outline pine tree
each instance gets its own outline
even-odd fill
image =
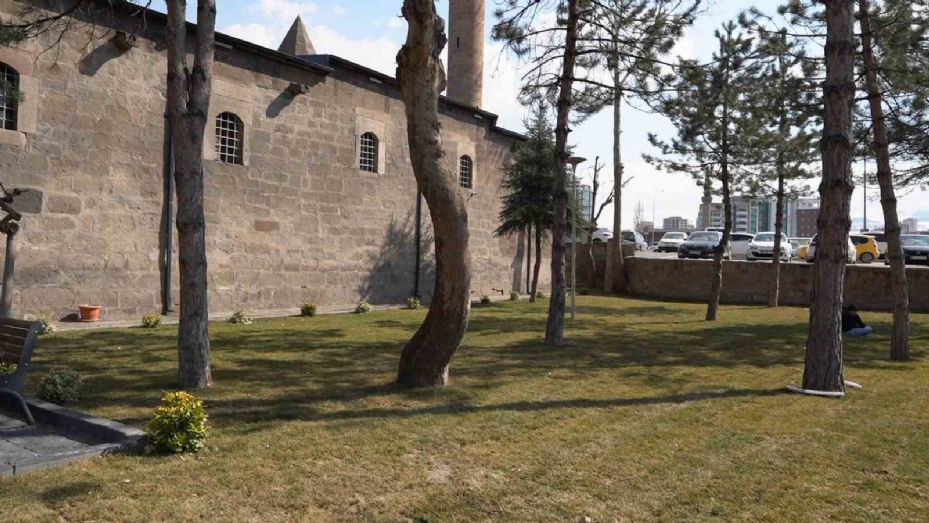
[[[663,101],[660,107],[661,112],[670,118],[677,130],[677,135],[669,141],[662,141],[653,134],[649,135],[650,142],[661,151],[661,156],[644,155],[647,161],[666,171],[686,173],[701,181],[708,171],[720,182],[725,215],[725,224],[722,239],[714,255],[714,272],[706,315],[706,321],[716,321],[722,286],[722,261],[727,251],[732,227],[731,194],[734,186],[738,184],[745,169],[755,161],[750,151],[755,147],[761,121],[754,112],[749,94],[760,75],[760,68],[752,56],[752,40],[737,31],[736,23],[728,22],[715,32],[718,48],[709,64],[703,67],[692,61],[684,60],[678,67],[680,73],[675,85],[674,96]]]
[[[499,236],[509,236],[525,230],[533,230],[535,235],[535,261],[530,289],[530,301],[534,301],[538,288],[538,281],[541,264],[541,251],[543,240],[552,229],[554,222],[554,191],[556,167],[554,160],[554,139],[552,126],[549,120],[548,111],[544,104],[538,104],[533,112],[524,122],[527,133],[527,140],[514,145],[512,162],[504,167],[504,176],[502,184],[505,194],[502,198],[502,208],[499,215],[500,224],[494,233]]]
[[[757,184],[756,191],[767,193],[767,184],[773,184],[776,201],[775,236],[768,304],[771,308],[779,305],[780,258],[782,235],[784,228],[785,201],[791,190],[790,184],[812,177],[810,170],[817,163],[818,145],[815,132],[819,121],[818,87],[815,83],[820,63],[809,59],[801,42],[788,36],[785,30],[770,32],[762,30],[757,50],[762,68],[759,89],[753,93],[756,114],[765,121],[759,137],[759,146],[754,150],[760,157],[756,180]]]

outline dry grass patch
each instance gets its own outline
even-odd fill
[[[929,316],[914,316],[912,363],[887,362],[889,340],[883,335],[847,343],[847,374],[866,388],[838,401],[783,394],[782,385],[800,381],[807,313],[795,308],[723,307],[719,323],[704,323],[702,306],[602,297],[580,297],[579,324],[571,326],[566,347],[552,348],[541,345],[547,303],[503,303],[477,307],[465,343],[452,364],[453,385],[443,390],[403,390],[391,385],[401,345],[413,332],[426,311],[383,311],[370,314],[264,320],[243,326],[212,324],[215,388],[203,393],[214,429],[205,450],[195,457],[113,457],[0,481],[0,512],[25,521],[156,521],[204,519],[222,521],[571,521],[586,515],[597,521],[685,520],[768,521],[921,521],[929,511],[929,416],[925,407],[929,383]],[[79,408],[142,427],[163,391],[173,389],[176,360],[174,326],[148,330],[134,329],[60,334],[40,341],[32,383],[52,365],[69,365],[87,378]],[[888,315],[864,314],[882,332],[889,331]]]

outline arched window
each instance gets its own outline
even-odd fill
[[[216,160],[223,163],[243,165],[244,161],[244,126],[242,120],[236,115],[230,112],[223,112],[216,117],[215,142]]]
[[[0,129],[11,130],[17,130],[19,76],[18,72],[7,64],[0,62]]]
[[[378,173],[379,139],[373,132],[367,132],[362,134],[360,139],[359,166],[360,170],[374,173]]]
[[[459,182],[461,187],[469,189],[473,189],[473,162],[470,156],[465,155],[460,158],[459,167]]]

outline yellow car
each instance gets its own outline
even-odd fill
[[[807,258],[808,251],[809,247],[809,244],[805,245],[801,245],[797,251],[796,257],[802,260],[806,260]]]
[[[862,234],[851,234],[850,238],[855,247],[857,260],[863,263],[869,264],[880,258],[880,251],[877,243],[875,237]]]

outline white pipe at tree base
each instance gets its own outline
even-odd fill
[[[825,397],[844,397],[846,392],[832,391],[823,391],[808,389],[787,385],[785,388],[789,391],[794,393]],[[850,388],[859,389],[859,390],[863,388],[859,383],[847,380],[844,381],[845,385]]]

